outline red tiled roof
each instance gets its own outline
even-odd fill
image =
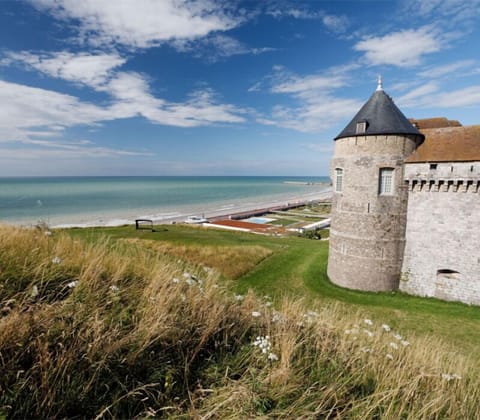
[[[449,127],[460,127],[463,125],[459,121],[455,120],[449,120],[444,117],[433,117],[435,118],[421,119],[417,119],[411,118],[408,120],[422,132],[426,129],[440,128]]]
[[[425,136],[425,141],[418,147],[416,151],[406,159],[405,163],[422,162],[480,161],[480,125],[472,126],[449,126],[441,128],[422,129],[420,130]]]

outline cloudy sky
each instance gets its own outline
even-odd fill
[[[0,11],[0,176],[107,175],[327,175],[334,139],[376,88],[377,74],[383,75],[384,88],[408,117],[424,118],[442,115],[466,124],[480,124],[480,0],[359,0],[355,1],[289,0],[38,0],[22,1],[2,0]]]

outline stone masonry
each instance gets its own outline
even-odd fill
[[[404,178],[409,191],[407,217],[406,240],[400,285],[400,290],[411,294],[480,305],[480,162],[441,162],[432,164],[433,163],[406,163]]]

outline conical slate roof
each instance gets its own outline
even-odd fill
[[[374,135],[380,134],[384,135],[409,134],[423,136],[402,113],[389,96],[385,93],[381,87],[381,82],[379,82],[379,86],[369,99],[346,127],[335,139],[336,140],[341,138],[357,136]],[[357,122],[366,122],[366,130],[361,132],[357,131]]]

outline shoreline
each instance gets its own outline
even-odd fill
[[[108,227],[128,225],[134,225],[136,219],[151,219],[155,225],[181,223],[190,216],[201,216],[209,220],[219,220],[233,218],[247,217],[252,214],[265,213],[272,209],[277,210],[331,199],[332,191],[330,186],[323,190],[319,191],[304,193],[274,195],[247,199],[232,202],[232,200],[201,204],[180,206],[176,208],[150,209],[141,209],[103,215],[85,215],[61,217],[56,217],[46,221],[47,225],[53,229]],[[8,222],[4,221],[0,223],[19,226],[33,227],[39,224],[29,221]]]

